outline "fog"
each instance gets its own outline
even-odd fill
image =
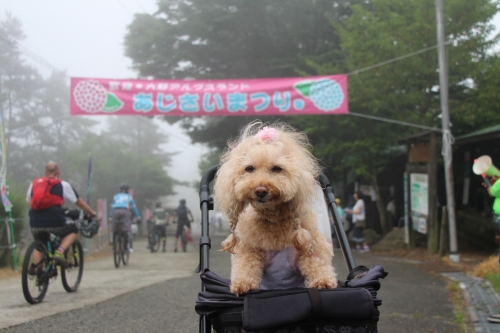
[[[67,77],[112,78],[135,78],[138,74],[131,69],[131,60],[124,56],[123,41],[127,26],[132,22],[135,13],[153,13],[157,8],[155,0],[140,0],[101,1],[95,0],[72,2],[59,0],[46,2],[3,0],[0,20],[5,20],[7,12],[21,21],[25,38],[19,44],[25,60],[46,78],[53,72],[64,71]],[[172,157],[171,165],[167,169],[169,176],[176,180],[187,182],[199,181],[198,161],[205,148],[201,145],[191,144],[190,140],[177,125],[171,125],[156,118],[154,121],[168,137],[168,141],[159,147],[167,153],[178,153]],[[181,197],[186,199],[193,212],[197,214],[198,193],[193,187],[175,186],[174,190],[177,194],[167,197],[169,205],[175,205]],[[107,128],[109,119],[105,116],[84,117],[98,122],[92,129],[98,133]],[[79,189],[82,195],[85,189]]]

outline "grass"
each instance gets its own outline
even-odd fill
[[[455,322],[457,323],[460,328],[460,333],[464,333],[468,330],[466,329],[467,325],[467,320],[468,318],[466,312],[466,304],[463,295],[463,293],[460,287],[460,283],[453,281],[448,283],[447,288],[449,290],[454,307],[453,311],[454,315]]]
[[[490,282],[490,283],[497,293],[500,293],[500,265],[498,260],[498,256],[494,255],[489,257],[488,259],[482,262],[475,267],[473,271],[473,275],[484,279]]]

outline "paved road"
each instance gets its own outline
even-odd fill
[[[193,272],[181,278],[174,278],[167,280],[167,276],[162,276],[157,283],[95,304],[35,320],[2,330],[1,333],[42,332],[62,333],[70,331],[75,332],[163,332],[190,333],[198,331],[198,317],[194,311],[194,305],[200,286],[199,277]],[[379,326],[379,332],[398,332],[425,333],[458,332],[460,328],[454,323],[453,308],[446,286],[448,282],[443,278],[423,270],[418,263],[375,256],[369,253],[355,254],[356,263],[370,267],[376,264],[383,266],[390,275],[383,281],[379,296],[383,301]],[[146,254],[159,259],[158,263],[164,267],[168,267],[168,272],[176,267],[196,266],[197,254],[192,248],[188,254]],[[221,237],[214,237],[210,266],[212,270],[222,276],[229,276],[229,255],[214,250],[219,248]],[[84,276],[85,287],[76,294],[80,297],[104,291],[91,289],[92,282],[87,271]],[[23,304],[23,312],[28,309],[57,304],[63,295],[54,293],[47,296],[47,303],[31,307]],[[340,251],[335,258],[334,263],[340,278],[345,278],[347,271]],[[122,281],[130,280],[129,269],[120,269],[120,279],[114,279],[109,288],[114,288]],[[139,255],[134,254],[131,264],[140,267]],[[145,270],[144,279],[155,273],[150,270]],[[108,269],[105,273],[115,272],[116,270]]]

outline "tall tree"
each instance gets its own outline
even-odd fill
[[[352,15],[333,24],[341,39],[342,62],[332,61],[320,64],[309,60],[312,70],[319,74],[330,74],[334,72],[354,73],[349,76],[349,102],[351,111],[430,126],[441,127],[437,52],[435,49],[400,60],[396,58],[436,45],[436,24],[434,0],[410,0],[403,2],[395,0],[373,0],[352,7]],[[471,88],[480,68],[488,69],[484,62],[497,39],[489,40],[492,26],[489,22],[497,11],[495,3],[489,0],[446,0],[445,15],[449,63],[451,119],[458,124],[466,123],[462,119],[475,117],[483,118],[477,108],[463,109],[464,102],[476,94]],[[333,139],[315,146],[320,158],[333,154],[341,167],[348,167],[356,174],[368,180],[377,188],[376,177],[388,160],[390,149],[395,146],[397,137],[415,133],[415,129],[359,119],[350,119],[346,123],[332,119],[310,121],[314,126],[305,124],[311,128],[310,133],[313,137],[329,137]],[[392,59],[391,63],[358,73],[356,71]],[[377,199],[381,223],[385,222],[383,202]],[[382,228],[387,232],[389,225]],[[304,123],[299,117],[299,124]]]
[[[126,55],[132,59],[134,68],[144,77],[150,76],[158,78],[228,78],[289,76],[295,74],[298,67],[306,68],[302,57],[324,54],[338,47],[338,37],[330,27],[330,20],[339,18],[349,12],[348,4],[361,1],[339,0],[284,0],[280,1],[266,0],[164,0],[158,2],[158,10],[154,15],[144,14],[136,15],[125,39]]]
[[[145,158],[153,156],[162,160],[165,166],[170,165],[172,154],[168,153],[161,149],[161,145],[168,143],[168,135],[162,132],[159,126],[154,122],[152,118],[147,117],[111,117],[108,122],[109,124],[108,136],[114,140],[121,142],[123,147],[127,150]]]
[[[7,13],[5,20],[0,22],[0,108],[5,122],[8,157],[8,169],[14,180],[20,184],[24,184],[34,177],[39,176],[46,162],[51,159],[62,163],[68,151],[77,146],[79,140],[87,135],[90,127],[94,122],[87,119],[76,119],[69,116],[69,85],[65,73],[54,73],[46,79],[35,69],[26,63],[17,42],[24,38],[21,27],[21,22]]]

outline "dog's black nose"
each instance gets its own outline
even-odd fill
[[[268,193],[269,192],[268,188],[267,188],[263,186],[259,186],[255,188],[254,193],[260,198],[264,198]]]

